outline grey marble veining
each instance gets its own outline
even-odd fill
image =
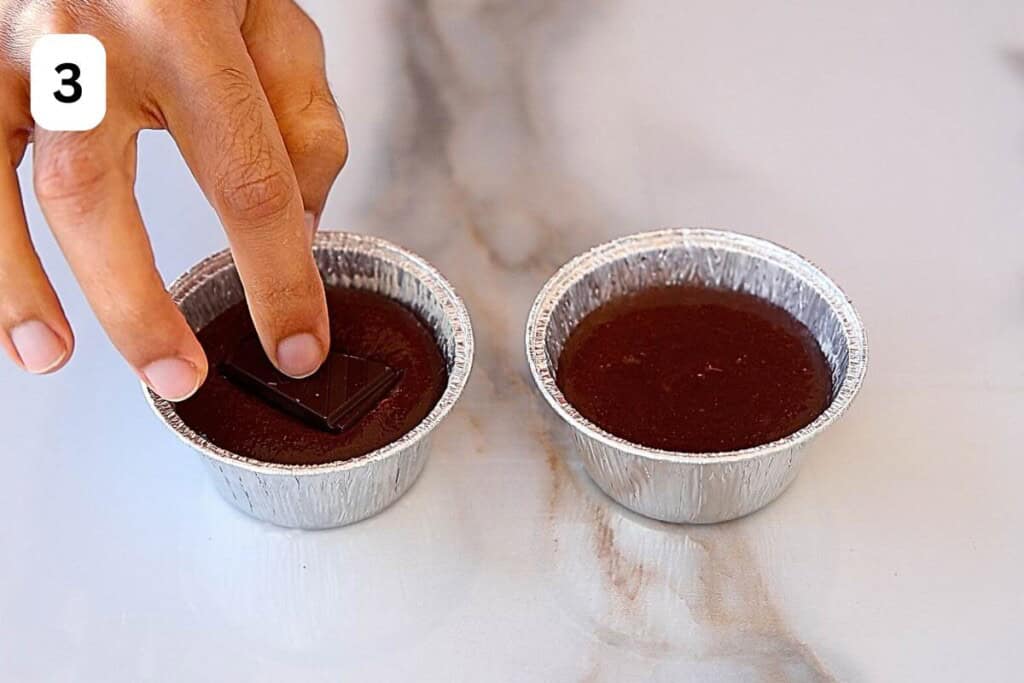
[[[396,159],[386,187],[373,200],[375,220],[367,228],[436,254],[446,272],[455,269],[467,285],[461,290],[481,328],[479,373],[486,376],[486,394],[477,382],[461,407],[469,421],[491,432],[505,431],[508,413],[529,412],[526,437],[541,441],[551,487],[544,534],[550,536],[556,567],[571,573],[571,608],[600,644],[626,648],[653,658],[669,655],[714,661],[737,677],[755,671],[766,680],[835,681],[808,645],[795,634],[777,605],[743,536],[734,529],[679,529],[626,513],[595,490],[574,461],[575,478],[564,463],[573,454],[570,446],[552,447],[551,433],[566,431],[546,414],[524,368],[519,330],[526,316],[507,314],[527,310],[544,279],[572,256],[606,236],[637,228],[629,225],[615,226],[598,199],[565,168],[543,98],[547,64],[603,4],[569,1],[512,3],[482,0],[474,2],[414,2],[395,13],[407,83],[390,130]],[[594,668],[583,680],[603,680],[599,660],[612,654],[596,648]]]

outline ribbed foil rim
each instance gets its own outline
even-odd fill
[[[454,341],[454,361],[449,369],[446,390],[432,410],[417,426],[395,441],[369,453],[349,460],[312,465],[281,464],[259,461],[222,448],[191,429],[178,415],[172,403],[158,396],[142,383],[147,401],[158,416],[184,442],[211,458],[252,471],[269,474],[318,475],[360,467],[387,458],[421,440],[439,424],[452,408],[463,391],[471,370],[474,353],[474,339],[469,315],[464,303],[452,286],[428,260],[386,240],[373,236],[341,232],[320,231],[315,238],[314,249],[365,253],[391,262],[421,281],[440,303],[452,325]],[[229,250],[225,249],[202,260],[171,283],[169,292],[175,304],[179,304],[209,280],[226,269],[235,269],[234,262]]]
[[[795,447],[813,438],[830,425],[846,410],[861,387],[867,369],[868,351],[866,332],[861,319],[849,298],[823,271],[808,260],[792,251],[770,241],[736,232],[706,228],[667,228],[659,230],[632,234],[597,246],[569,261],[552,276],[538,294],[528,317],[525,336],[527,360],[536,385],[552,408],[576,430],[604,444],[636,456],[687,464],[734,462],[758,457]],[[574,285],[595,269],[629,255],[660,249],[669,249],[686,245],[706,247],[739,253],[768,261],[806,283],[824,300],[839,319],[848,348],[848,364],[845,377],[828,408],[810,424],[790,435],[766,444],[739,450],[704,453],[679,452],[646,447],[615,436],[583,417],[565,397],[557,386],[546,348],[546,340],[552,314],[559,302]]]

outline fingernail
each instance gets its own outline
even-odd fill
[[[181,401],[190,397],[199,388],[199,374],[195,365],[188,361],[178,358],[165,358],[153,362],[146,366],[142,371],[147,383],[153,391],[168,401]]]
[[[301,333],[286,338],[278,343],[276,356],[278,368],[285,374],[298,379],[312,375],[319,367],[323,359],[321,344],[314,335],[307,333]]]
[[[311,241],[315,235],[317,227],[317,217],[313,212],[307,211],[305,214],[305,223],[307,231],[307,234]]]
[[[62,339],[45,324],[36,320],[31,320],[19,324],[10,331],[10,338],[20,358],[25,369],[30,373],[39,374],[45,373],[55,368],[65,359],[68,350]]]

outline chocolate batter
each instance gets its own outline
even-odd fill
[[[199,331],[198,337],[206,352],[211,370],[205,383],[193,397],[176,405],[177,413],[193,430],[225,449],[261,461],[286,464],[318,464],[355,458],[394,441],[412,429],[429,413],[443,393],[447,383],[446,365],[431,331],[410,309],[382,295],[362,290],[328,287],[326,293],[331,325],[332,350],[377,361],[401,371],[401,377],[387,396],[360,421],[336,434],[309,425],[277,409],[228,380],[218,368],[243,338],[255,332],[244,301],[230,308]]]
[[[823,412],[831,402],[832,382],[829,364],[810,331],[786,311],[753,295],[692,285],[651,288],[610,301],[585,317],[570,335],[561,354],[556,379],[561,391],[583,416],[614,435],[644,446],[683,452],[717,452],[735,450],[768,443],[801,429]]]

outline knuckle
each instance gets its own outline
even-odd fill
[[[349,147],[344,131],[334,127],[313,129],[308,133],[303,152],[314,155],[327,165],[342,168],[348,159]]]
[[[322,32],[317,24],[310,16],[300,9],[295,15],[293,28],[298,33],[302,34],[303,42],[307,45],[322,53],[324,48],[324,44]]]
[[[340,116],[337,104],[333,95],[328,86],[324,85],[315,85],[308,90],[308,100],[302,109],[302,111],[330,123],[334,125],[340,125]]]
[[[301,129],[299,149],[293,151],[303,154],[314,155],[340,168],[346,163],[349,153],[348,139],[335,102],[329,91],[316,89],[311,92],[309,101],[296,116],[291,119]]]
[[[348,159],[349,153],[349,148],[347,138],[343,132],[339,135],[335,135],[330,137],[328,142],[325,146],[325,154],[335,162],[336,166],[340,169],[344,167]]]
[[[263,286],[257,288],[257,298],[263,302],[271,310],[286,310],[290,302],[307,301],[313,290],[308,283],[288,281],[290,282],[268,282]]]
[[[295,192],[291,176],[285,169],[269,160],[257,159],[236,163],[221,175],[217,183],[217,200],[221,207],[232,219],[252,224],[263,224],[271,222],[285,214],[291,206]]]
[[[333,130],[322,137],[318,142],[318,146],[321,151],[322,156],[340,169],[344,166],[347,161],[349,153],[349,148],[347,138],[343,130]]]
[[[82,204],[95,196],[97,189],[102,186],[112,168],[109,159],[85,139],[65,135],[64,138],[49,146],[45,153],[39,155],[36,161],[34,175],[34,183],[37,196],[41,201],[52,202],[72,202]]]
[[[298,327],[312,314],[309,310],[309,302],[316,301],[320,295],[318,291],[319,279],[311,277],[304,281],[290,280],[282,282],[280,277],[276,275],[272,278],[256,278],[255,282],[247,283],[247,287],[259,318],[268,323],[275,321],[279,325],[288,326],[289,322],[297,323],[292,327]]]
[[[264,102],[248,76],[237,69],[223,68],[214,75],[224,108],[224,125],[217,146],[226,150],[225,161],[215,173],[213,180],[214,200],[230,219],[253,225],[268,224],[279,218],[289,210],[297,194],[297,187],[289,165],[276,154],[264,125]]]

